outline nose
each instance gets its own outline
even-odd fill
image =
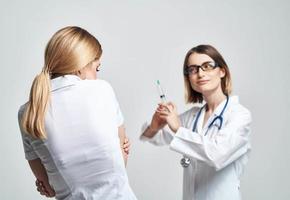
[[[203,77],[204,76],[204,72],[199,66],[197,74],[198,76],[199,77]]]

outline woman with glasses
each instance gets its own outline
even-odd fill
[[[113,200],[135,200],[136,198],[130,187],[125,167],[129,149],[129,144],[126,140],[123,118],[119,105],[113,90],[109,83],[96,77],[100,67],[100,60],[102,53],[101,45],[95,37],[80,27],[65,27],[54,34],[46,46],[44,67],[41,72],[34,80],[31,88],[29,101],[19,109],[19,121],[26,158],[37,180],[38,191],[43,195],[62,200]]]
[[[142,131],[141,139],[156,145],[169,145],[171,149],[183,155],[183,157],[180,162],[184,169],[183,188],[183,200],[237,200],[241,199],[240,192],[240,178],[243,172],[249,156],[250,148],[250,132],[251,114],[245,107],[240,104],[237,96],[230,96],[231,92],[231,79],[230,72],[226,63],[220,53],[213,47],[209,45],[200,45],[193,48],[186,54],[183,67],[183,71],[186,94],[186,102],[193,104],[192,108],[178,116],[176,105],[171,102],[163,103],[159,104],[152,118],[151,123],[144,124]]]

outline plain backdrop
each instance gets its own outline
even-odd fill
[[[160,80],[168,99],[176,103],[181,113],[191,106],[185,104],[182,71],[182,65],[185,54],[190,48],[199,44],[211,44],[221,52],[230,68],[233,79],[234,93],[240,96],[240,102],[251,111],[253,116],[252,130],[252,152],[250,160],[243,177],[241,190],[244,200],[283,200],[290,199],[289,181],[290,157],[290,133],[288,127],[290,117],[289,110],[290,97],[289,76],[290,61],[289,57],[290,35],[290,2],[286,0],[245,0],[241,1],[229,0],[212,1],[206,0],[155,1],[151,0],[99,1],[85,0],[41,1],[1,0],[0,11],[0,85],[1,89],[0,126],[1,137],[0,144],[0,200],[44,199],[38,194],[34,185],[34,178],[25,159],[17,119],[17,112],[20,105],[27,101],[31,84],[35,75],[41,71],[45,46],[50,38],[58,29],[70,25],[81,26],[93,34],[102,44],[104,53],[99,77],[110,82],[116,93],[124,115],[127,131],[132,143],[131,152],[127,168],[131,186],[140,200],[180,200],[182,195],[182,169],[179,163],[181,156],[165,147],[157,147],[139,141],[140,129],[144,121],[149,120],[159,101],[156,86],[156,80]]]

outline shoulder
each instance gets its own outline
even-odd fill
[[[180,114],[180,118],[185,119],[183,118],[188,118],[189,116],[193,116],[199,111],[202,106],[203,105],[198,104],[194,104],[191,108]]]
[[[108,81],[100,79],[95,79],[97,80],[86,80],[80,81],[79,86],[82,89],[80,90],[88,91],[86,92],[93,95],[96,94],[101,94],[105,95],[105,94],[109,95],[113,95],[115,94],[113,89],[111,85]]]
[[[22,124],[22,119],[25,111],[26,111],[28,104],[28,102],[24,104],[19,107],[18,114],[18,123],[20,130],[22,136],[24,140],[28,138],[28,139],[32,139],[33,138],[28,135],[30,134],[26,134],[28,133],[24,131]]]
[[[85,80],[81,81],[81,84],[84,86],[88,87],[92,87],[100,89],[109,90],[113,90],[112,86],[111,85],[108,81],[100,79],[95,79],[97,80]]]
[[[22,117],[27,107],[28,102],[24,104],[19,107],[18,112],[18,121],[19,119],[19,122]]]
[[[246,118],[251,121],[252,118],[250,110],[244,106],[239,102],[239,100],[238,96],[234,96],[230,97],[229,110],[229,114],[231,117],[242,118]]]

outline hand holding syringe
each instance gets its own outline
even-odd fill
[[[168,124],[169,128],[175,133],[181,125],[181,123],[178,115],[176,106],[171,102],[167,102],[164,92],[162,88],[159,80],[157,80],[157,85],[159,93],[160,98],[162,102],[160,103],[153,117],[151,124],[151,126],[154,125],[158,128],[157,129],[163,128],[165,124]]]
[[[157,80],[157,87],[160,99],[161,99],[161,102],[159,103],[157,108],[152,118],[150,126],[146,129],[145,134],[147,134],[147,136],[151,137],[154,135],[167,124],[166,119],[165,117],[160,115],[160,113],[167,109],[166,108],[165,106],[167,102],[166,99],[165,95],[162,88],[159,80]]]
[[[167,102],[166,97],[162,88],[159,80],[157,80],[157,86],[159,94],[160,100],[161,98],[161,103],[159,103],[157,108],[153,116],[150,124],[144,132],[143,135],[150,138],[152,137],[160,131],[164,126],[168,124],[169,128],[175,132],[179,128],[180,124],[180,123],[176,109],[176,108],[172,102]]]

